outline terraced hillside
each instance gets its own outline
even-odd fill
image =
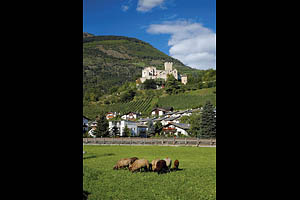
[[[175,95],[163,95],[159,97],[148,97],[144,99],[136,100],[125,103],[119,103],[108,105],[99,105],[95,103],[84,106],[84,116],[94,119],[101,111],[108,112],[116,112],[122,114],[129,112],[141,112],[144,116],[148,116],[153,108],[158,105],[160,107],[172,107],[176,110],[181,110],[193,108],[196,108],[202,105],[202,106],[207,102],[205,101],[209,101],[216,106],[216,88],[208,88],[204,89],[191,91]]]

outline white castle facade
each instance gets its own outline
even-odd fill
[[[182,83],[185,84],[187,83],[187,76],[184,76],[180,75],[176,69],[173,69],[173,63],[171,62],[165,62],[164,64],[165,70],[157,70],[156,67],[148,67],[143,70],[142,71],[142,78],[140,78],[141,83],[145,82],[148,79],[156,79],[160,78],[165,80],[166,81],[169,74],[173,75],[177,80],[181,80]]]

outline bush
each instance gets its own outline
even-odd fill
[[[83,134],[83,138],[90,138],[91,137],[88,133],[88,131],[87,131]]]

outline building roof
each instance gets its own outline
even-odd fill
[[[153,121],[160,121],[164,120],[168,118],[167,116],[163,117],[153,119]]]
[[[152,120],[154,120],[154,117],[153,119],[149,118],[143,118],[145,119],[141,118],[137,121],[142,122],[146,122]]]
[[[170,123],[164,126],[166,126],[173,125],[180,128],[185,129],[189,129],[190,128],[190,124],[178,123],[174,123],[172,122]]]
[[[179,111],[178,114],[183,114],[189,112],[188,110],[183,110],[185,111]]]
[[[135,112],[128,112],[123,115],[127,115],[131,113],[134,114],[141,115],[139,113]]]
[[[181,117],[179,116],[175,117],[173,117],[167,118],[167,117],[164,119],[162,120],[168,121],[172,121]]]
[[[166,115],[170,115],[178,113],[178,111],[173,111],[175,112],[168,112],[164,114]]]
[[[90,120],[90,119],[84,116],[82,117],[88,120]]]
[[[163,108],[155,107],[157,108],[153,108],[151,111],[151,112],[155,110],[159,110],[167,112],[165,111],[172,111],[173,109],[173,107],[167,107]]]

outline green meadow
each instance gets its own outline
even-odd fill
[[[173,147],[151,146],[112,146],[90,145],[84,145],[83,149],[86,153],[83,156],[83,190],[90,192],[88,200],[103,199],[118,199],[122,200],[131,199],[156,199],[154,200],[162,199],[166,200],[171,199],[191,200],[212,199],[216,199],[216,148],[198,147]],[[145,158],[150,162],[154,159],[167,157],[171,158],[173,162],[178,159],[180,163],[179,165],[180,171],[173,172],[159,175],[153,172],[142,172],[132,173],[127,170],[113,170],[113,167],[120,158],[132,157]]]

